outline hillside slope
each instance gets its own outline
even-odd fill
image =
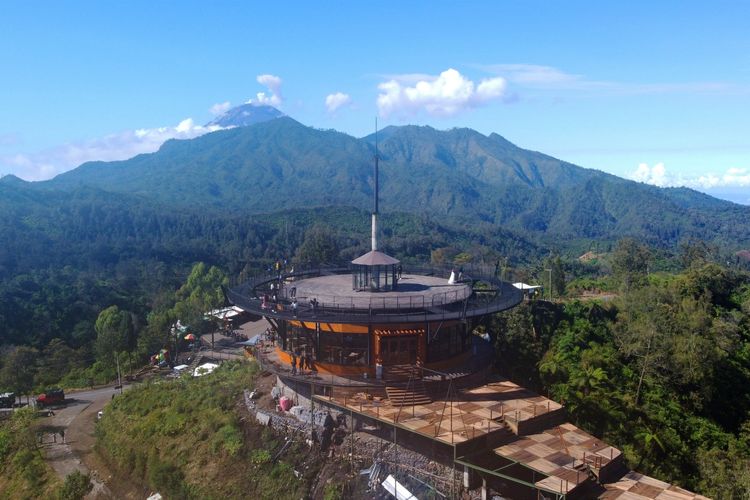
[[[524,233],[539,241],[613,240],[630,235],[656,246],[671,246],[687,238],[700,238],[734,249],[750,244],[750,208],[721,201],[688,189],[664,189],[637,183],[595,170],[581,168],[543,154],[519,148],[497,134],[486,136],[469,129],[438,130],[428,127],[389,127],[380,134],[379,152],[381,160],[381,206],[386,209],[481,220]],[[67,190],[88,185],[104,190],[138,195],[175,207],[209,208],[240,213],[267,213],[285,209],[346,205],[364,208],[371,206],[373,183],[374,136],[359,139],[331,130],[320,130],[305,126],[288,117],[282,117],[249,126],[215,132],[192,140],[166,142],[158,152],[118,162],[90,162],[44,183],[33,183],[36,188]]]

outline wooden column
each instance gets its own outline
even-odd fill
[[[371,333],[373,340],[373,358],[375,364],[382,364],[381,347],[380,336],[372,328]]]
[[[429,325],[425,324],[425,328],[422,329],[418,336],[417,363],[420,366],[424,366],[426,362],[426,355],[427,347],[426,343],[427,335],[427,329]]]

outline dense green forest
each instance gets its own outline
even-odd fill
[[[84,188],[70,195],[57,193],[39,197],[29,190],[11,190],[14,196],[0,197],[0,240],[5,243],[0,249],[0,344],[21,344],[41,348],[56,338],[75,348],[87,345],[94,337],[94,323],[99,311],[113,304],[135,314],[142,325],[160,292],[179,288],[196,261],[219,266],[230,277],[257,273],[279,257],[294,257],[308,232],[315,228],[325,228],[337,251],[334,257],[344,263],[362,253],[366,241],[368,217],[366,212],[351,208],[283,211],[268,215],[242,216],[224,215],[209,211],[173,210],[141,199]],[[469,225],[462,219],[438,220],[424,216],[394,213],[384,217],[384,242],[391,252],[409,262],[428,262],[434,249],[447,249],[447,254],[457,254],[459,248],[471,252],[475,258],[492,262],[501,255],[511,257],[517,262],[528,262],[541,246],[511,232],[483,223]]]
[[[497,368],[512,378],[564,403],[574,422],[623,450],[630,467],[716,498],[746,498],[750,491],[750,318],[750,278],[747,273],[726,268],[707,259],[706,246],[690,245],[683,248],[684,269],[678,273],[648,273],[649,250],[632,240],[623,240],[612,255],[613,277],[586,281],[589,287],[614,289],[616,294],[603,301],[571,298],[554,302],[542,301],[531,302],[493,318],[488,330],[496,333]]]

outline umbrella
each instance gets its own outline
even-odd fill
[[[192,341],[196,339],[196,337],[194,334],[190,333],[184,337],[185,340]]]

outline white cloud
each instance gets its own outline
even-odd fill
[[[451,116],[471,108],[483,105],[504,96],[506,87],[505,79],[500,77],[485,79],[476,84],[451,67],[437,76],[413,75],[395,76],[377,86],[381,92],[378,96],[377,103],[380,115],[386,117],[394,113],[402,115],[412,115],[422,111],[434,116]]]
[[[281,106],[283,99],[281,92],[282,79],[278,76],[267,74],[257,75],[257,82],[267,87],[270,92],[270,96],[264,92],[258,92],[255,98],[251,98],[246,102],[251,104],[266,105],[277,107]]]
[[[645,163],[641,163],[636,170],[630,176],[631,179],[635,181],[662,187],[670,186],[672,181],[667,176],[665,167],[663,163],[658,163],[651,167]]]
[[[88,161],[111,161],[128,159],[138,154],[155,152],[167,139],[190,139],[223,128],[219,126],[197,126],[191,118],[187,118],[175,126],[124,131],[99,138],[56,146],[40,152],[29,154],[18,154],[0,157],[0,163],[5,169],[10,168],[12,173],[26,180],[34,181],[48,179]]]
[[[594,92],[607,94],[622,95],[664,94],[673,93],[698,94],[724,94],[728,93],[745,94],[750,93],[750,86],[724,82],[709,81],[689,82],[660,82],[656,83],[630,82],[624,82],[590,79],[584,75],[568,73],[558,68],[550,66],[531,64],[494,64],[476,66],[479,68],[507,79],[510,83],[530,89],[545,90],[558,90]]]
[[[221,115],[227,111],[231,108],[231,103],[228,101],[224,101],[226,102],[214,104],[209,110],[212,115],[217,116]]]
[[[326,108],[329,113],[335,113],[339,109],[352,103],[350,95],[338,92],[333,94],[329,94],[325,99],[325,104]]]
[[[582,80],[581,76],[566,73],[556,68],[542,65],[524,64],[498,64],[484,67],[488,71],[502,75],[512,82],[526,84],[560,84],[578,82]]]
[[[680,186],[703,190],[730,187],[750,187],[750,169],[734,167],[730,167],[723,173],[718,174],[710,172],[696,176],[687,176],[670,174],[663,163],[658,163],[651,167],[645,163],[641,163],[635,171],[630,174],[630,179],[660,187],[676,187]]]

